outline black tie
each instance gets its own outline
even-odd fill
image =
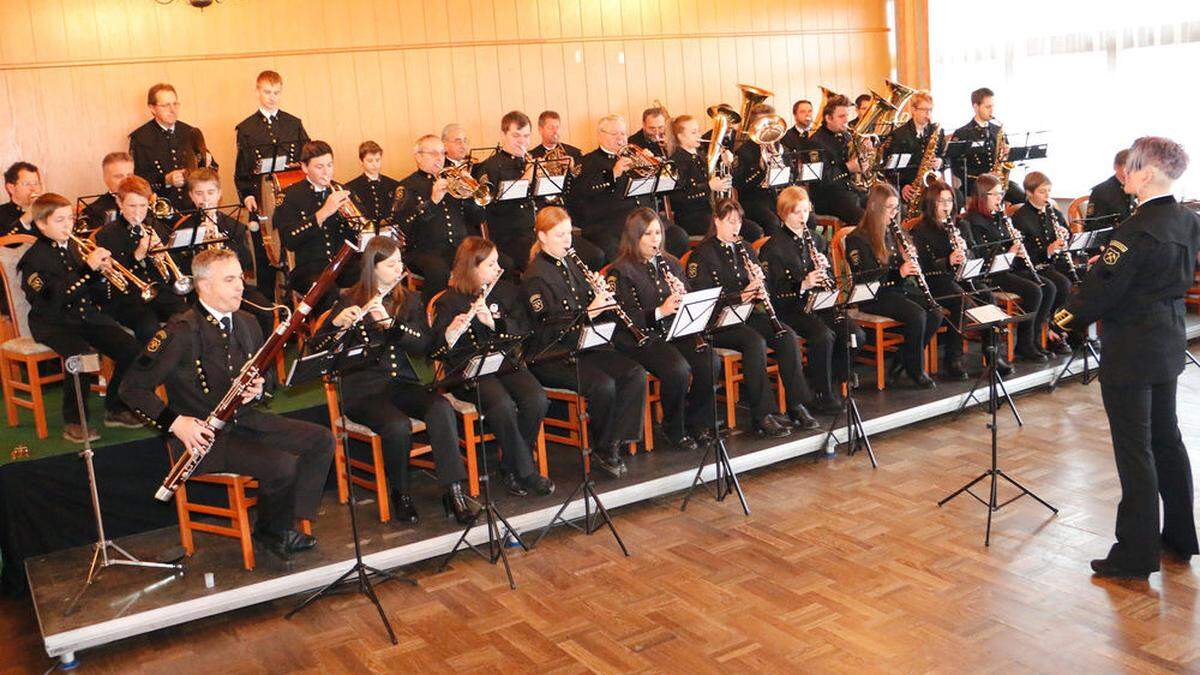
[[[231,336],[232,332],[232,324],[231,317],[227,316],[218,319],[223,331],[228,335]]]

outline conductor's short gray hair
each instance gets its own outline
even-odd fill
[[[1164,174],[1172,180],[1178,179],[1187,169],[1189,158],[1182,145],[1168,138],[1149,136],[1138,138],[1130,149],[1126,162],[1127,171],[1132,172],[1151,166],[1157,167]]]
[[[209,277],[213,266],[221,261],[228,260],[238,261],[236,253],[232,250],[220,248],[212,248],[199,252],[192,261],[192,275],[197,280],[205,279]]]

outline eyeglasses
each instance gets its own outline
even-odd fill
[[[444,151],[440,150],[419,150],[417,154],[432,155],[445,155]]]
[[[932,108],[933,107],[914,107],[913,110],[916,111],[927,112],[931,112]]]
[[[159,108],[171,109],[175,108],[179,108],[180,104],[179,102],[173,102],[169,103],[158,103],[154,104],[154,107]]]
[[[946,204],[953,205],[955,200],[952,198],[940,198],[936,200],[936,204],[942,205]]]

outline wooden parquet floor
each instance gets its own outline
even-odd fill
[[[520,589],[510,592],[500,569],[463,556],[442,575],[429,566],[414,571],[419,588],[387,583],[379,591],[401,642],[390,646],[371,604],[356,594],[330,599],[288,621],[281,618],[292,600],[269,603],[81,653],[81,672],[161,673],[374,672],[853,672],[1115,672],[1200,671],[1200,623],[1197,608],[1200,566],[1167,565],[1147,583],[1094,581],[1086,563],[1107,552],[1119,490],[1098,388],[1068,383],[1055,392],[1018,397],[1027,426],[1019,430],[1010,416],[1001,416],[1002,467],[1062,511],[1055,517],[1027,497],[1005,508],[995,518],[991,548],[983,547],[985,507],[966,497],[938,509],[935,502],[983,470],[988,454],[983,412],[936,420],[873,438],[882,465],[872,471],[865,456],[824,461],[798,460],[743,476],[753,515],[744,518],[735,503],[699,499],[681,514],[677,496],[617,510],[616,523],[634,556],[624,559],[609,536],[557,531],[532,553],[513,556]],[[0,672],[42,672],[49,668],[29,606],[8,599],[0,604]],[[1181,413],[1194,464],[1200,465],[1200,371],[1190,368],[1181,385]]]

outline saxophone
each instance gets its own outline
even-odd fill
[[[990,172],[1001,179],[1001,186],[1007,187],[1009,180],[1009,175],[1015,164],[1006,160],[1010,147],[1002,127],[998,127],[996,137],[994,161]]]
[[[938,138],[940,131],[940,124],[934,124],[916,173],[916,177],[910,187],[912,188],[909,199],[906,204],[906,212],[913,213],[919,209],[926,189],[937,176],[936,172],[932,169],[932,164],[937,155]]]

